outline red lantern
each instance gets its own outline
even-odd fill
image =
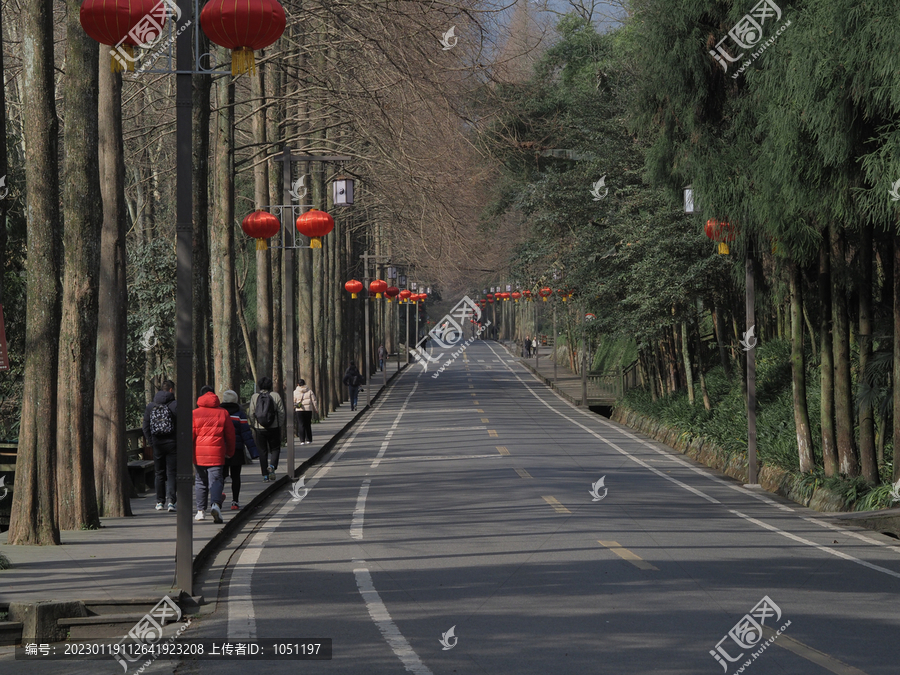
[[[88,35],[99,43],[115,47],[122,43],[122,47],[111,52],[111,72],[134,71],[134,59],[133,47],[156,42],[166,21],[166,6],[155,0],[84,0],[80,10],[80,21],[83,28]],[[142,21],[148,15],[153,22]]]
[[[552,296],[552,290],[548,287],[544,287],[538,293],[540,297],[542,297],[543,301],[546,302],[548,297]]]
[[[493,303],[494,301],[494,294],[487,294],[486,297],[488,303]]]
[[[523,295],[519,292],[513,292],[511,295],[512,299],[517,303],[522,296]]]
[[[281,228],[281,223],[275,216],[267,212],[261,210],[257,210],[247,215],[242,222],[242,229],[247,235],[256,239],[256,250],[267,250],[267,239],[272,237],[278,234]]]
[[[533,299],[532,296],[532,291],[528,290],[523,291],[526,300],[530,301]]]
[[[322,248],[321,239],[333,230],[334,226],[334,220],[328,213],[313,208],[298,217],[296,223],[296,228],[302,234],[310,238],[310,248]]]
[[[212,43],[232,50],[232,75],[255,71],[254,51],[268,47],[276,41],[283,33],[286,25],[286,18],[284,10],[277,0],[209,0],[201,11],[200,18],[201,27]]]
[[[400,294],[400,289],[392,286],[387,288],[384,292],[388,302],[391,302],[393,298]]]
[[[718,242],[718,253],[722,255],[728,255],[730,252],[727,242],[735,241],[735,229],[732,224],[725,221],[720,221],[713,219],[708,220],[704,229],[707,237],[714,241]]]
[[[405,289],[401,291],[400,291],[399,295],[401,299],[402,302],[407,302],[411,299],[410,298],[412,295],[411,291]]]
[[[358,296],[358,293],[362,291],[364,287],[360,281],[356,280],[350,280],[345,283],[345,290],[351,293],[351,297],[355,300]]]
[[[387,284],[382,280],[373,280],[370,284],[369,289],[370,295],[374,293],[376,298],[380,299],[387,288]]]

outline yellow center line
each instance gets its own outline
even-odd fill
[[[655,566],[644,560],[636,554],[621,546],[618,542],[598,540],[598,543],[607,548],[621,558],[627,561],[642,570],[659,570]]]
[[[475,396],[477,396],[477,394],[473,392],[473,393],[470,394],[474,397]]]
[[[489,421],[489,419],[487,418],[481,418],[481,422],[484,423],[488,423]]]
[[[763,635],[768,639],[774,640],[775,644],[803,658],[816,664],[837,675],[866,675],[865,672],[842,662],[799,641],[783,634],[775,636],[775,631],[763,625]]]
[[[498,437],[498,434],[496,430],[488,430],[488,433],[490,437],[494,437],[494,438]]]
[[[543,496],[542,498],[558,513],[571,513],[568,509],[561,504],[555,497],[549,496]]]
[[[469,383],[469,388],[470,388],[474,389],[474,385],[470,384]]]
[[[477,408],[476,411],[478,413],[484,413],[484,410],[479,408]]]
[[[510,453],[508,449],[504,446],[497,446],[497,448],[498,452],[502,455],[510,455]]]
[[[474,402],[473,400],[473,404],[478,405],[479,405],[479,403],[476,399]]]
[[[531,479],[533,478],[526,470],[522,469],[515,469],[516,472],[521,478],[526,479]]]

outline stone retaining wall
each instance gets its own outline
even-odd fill
[[[665,425],[657,420],[637,413],[620,405],[614,409],[611,419],[631,428],[667,445],[699,462],[704,464],[744,483],[748,480],[747,458],[736,454],[729,458],[725,450],[707,439]],[[849,511],[850,507],[844,503],[842,496],[822,487],[816,488],[810,497],[805,497],[795,476],[777,467],[761,466],[758,477],[760,485],[769,492],[778,494],[804,506],[823,512],[834,512]]]

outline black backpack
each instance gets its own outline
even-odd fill
[[[151,411],[149,424],[151,436],[170,436],[174,431],[174,422],[172,413],[168,406],[164,404],[157,404]]]
[[[270,428],[275,424],[277,417],[277,413],[275,404],[269,392],[264,391],[259,393],[256,401],[255,412],[255,416],[259,424],[266,428]]]

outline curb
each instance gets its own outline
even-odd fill
[[[517,359],[518,363],[527,369],[541,382],[567,401],[576,406],[582,408],[588,408],[588,406],[582,406],[580,397],[575,398],[556,386],[551,380],[543,375],[524,359],[516,354],[505,342],[498,342],[505,349],[506,349],[510,355]]]
[[[235,534],[250,519],[250,514],[263,504],[266,500],[291,482],[293,478],[285,475],[269,485],[249,502],[216,533],[200,550],[194,557],[192,565],[193,579],[195,583],[206,563],[213,559],[221,545]],[[300,464],[295,470],[293,479],[303,475],[307,470],[332,451],[337,444],[355,424],[391,385],[396,377],[402,374],[410,364],[404,364],[400,371],[395,371],[387,381],[371,399],[371,404],[361,409],[312,456]]]

